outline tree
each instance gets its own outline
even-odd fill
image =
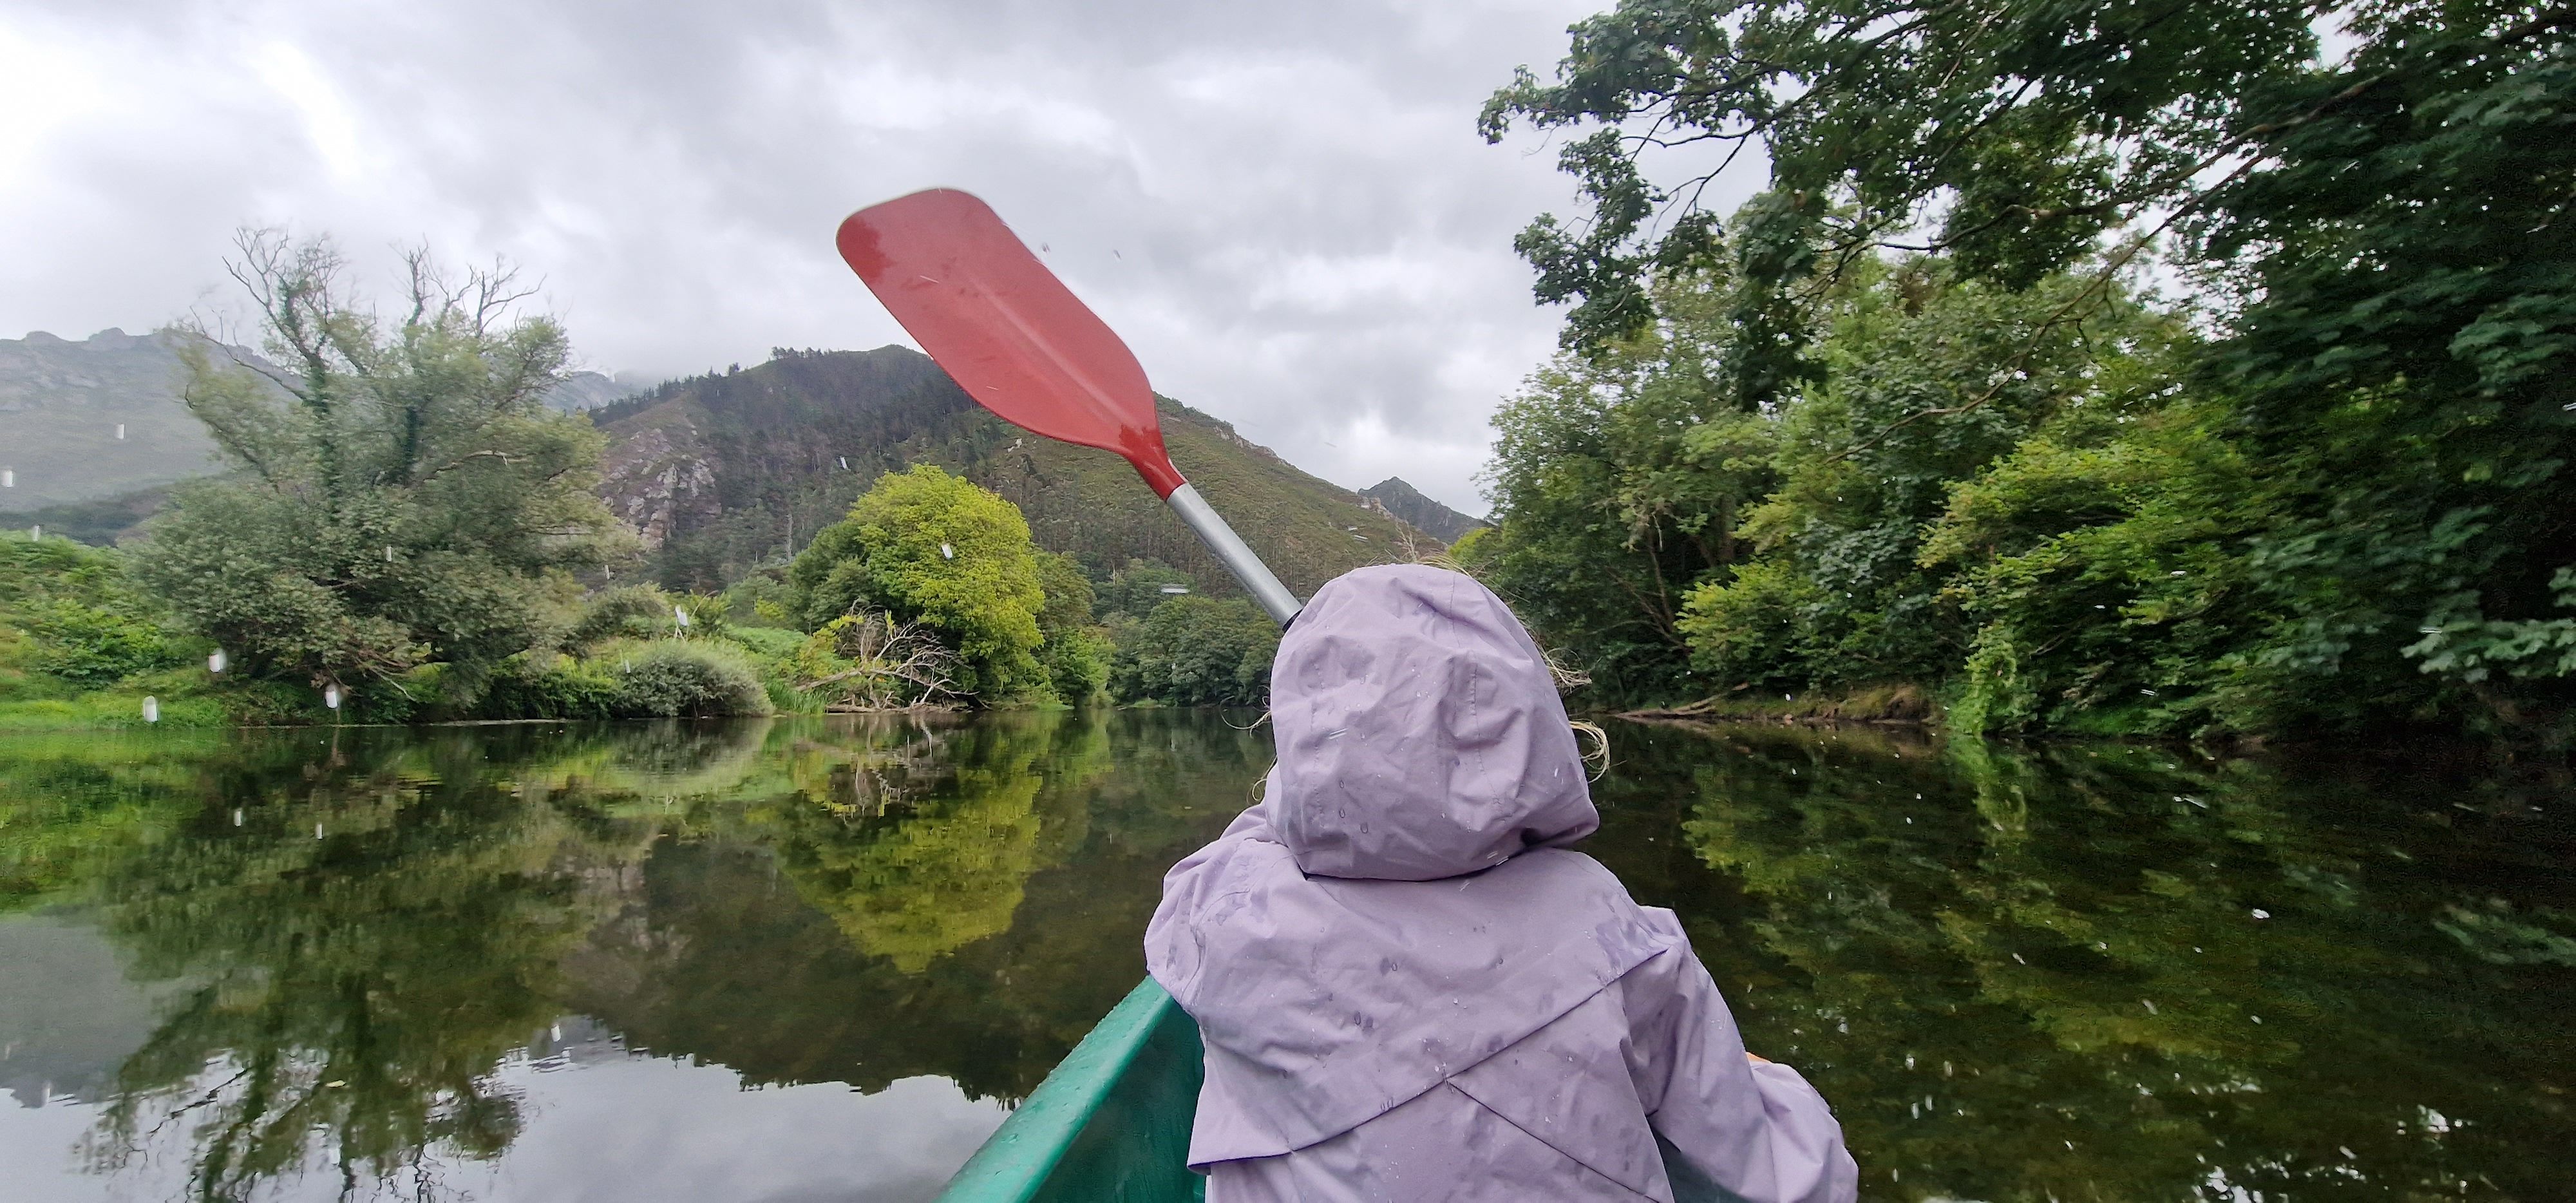
[[[918,623],[941,635],[958,653],[957,692],[991,703],[1049,691],[1047,675],[1037,656],[1045,638],[1038,619],[1046,604],[1039,557],[1025,520],[1009,501],[934,466],[922,463],[903,473],[887,473],[853,505],[845,519],[821,530],[788,570],[792,607],[808,630],[818,630],[840,616],[879,608],[899,623]]]
[[[1966,275],[2016,290],[2090,256],[2107,230],[2133,235],[2108,268],[2123,265],[2157,233],[2210,202],[2214,184],[2260,168],[2291,130],[2333,113],[2313,24],[2325,4],[2217,4],[2170,0],[2052,6],[1931,0],[1625,0],[1572,28],[1572,49],[1549,84],[1524,68],[1485,104],[1479,129],[1495,141],[1517,120],[1542,129],[1593,129],[1561,152],[1593,211],[1573,228],[1548,215],[1531,224],[1516,244],[1539,270],[1542,300],[1580,299],[1566,335],[1585,348],[1643,328],[1654,311],[1645,284],[1654,269],[1727,263],[1737,271],[1736,321],[1747,338],[1733,380],[1747,398],[1766,398],[1811,375],[1798,293],[1821,272],[1828,280],[1883,248],[1933,252],[1956,261]],[[1768,157],[1771,189],[1724,222],[1699,203],[1707,185],[1748,147]],[[1696,143],[1725,148],[1718,165],[1667,188],[1647,178],[1672,149]],[[2432,13],[2432,3],[2385,6]]]
[[[1267,702],[1270,669],[1280,639],[1277,624],[1248,600],[1182,596],[1158,605],[1147,618],[1115,627],[1117,651],[1110,676],[1112,694],[1124,700],[1153,700],[1176,705],[1261,705]]]
[[[1039,552],[1038,563],[1045,602],[1037,618],[1044,640],[1039,655],[1053,693],[1064,703],[1079,705],[1100,694],[1106,684],[1110,651],[1105,630],[1093,621],[1098,601],[1076,558],[1065,553]]]
[[[1751,684],[1779,689],[1939,678],[1958,672],[1975,636],[1951,590],[1966,555],[1954,550],[1925,564],[1924,533],[1967,484],[2042,431],[2069,445],[2098,444],[2162,404],[2174,370],[2169,348],[2184,336],[2172,321],[2121,298],[2084,322],[2049,326],[2051,313],[2085,283],[2060,276],[2021,292],[1956,278],[1941,259],[1918,257],[1899,264],[1857,267],[1829,304],[1816,359],[1824,368],[1820,381],[1777,408],[1776,489],[1746,517],[1747,535],[1762,548],[1758,569],[1703,583],[1689,594],[1680,623],[1700,667],[1721,690]],[[2054,529],[2095,523],[2106,506],[2090,493],[2036,519]],[[2018,371],[1998,373],[1994,366],[2022,347],[2033,348]],[[1940,421],[1906,421],[1913,414],[1954,409]],[[2052,639],[2068,629],[2053,622],[2030,630]]]
[[[221,643],[251,672],[322,682],[389,678],[425,661],[446,662],[451,687],[470,693],[502,658],[548,640],[576,588],[571,571],[605,563],[627,546],[612,516],[594,494],[603,440],[584,420],[549,412],[541,399],[561,379],[569,352],[563,330],[549,318],[516,315],[528,295],[505,265],[452,280],[422,251],[408,256],[402,317],[389,323],[347,290],[345,263],[326,240],[296,242],[273,230],[243,233],[230,269],[259,307],[270,363],[223,358],[209,338],[188,348],[184,404],[208,427],[233,474],[180,486],[135,557],[139,576],[193,628]]]
[[[1111,574],[1096,595],[1095,610],[1101,617],[1118,614],[1140,619],[1148,615],[1157,606],[1174,597],[1188,595],[1195,583],[1188,574],[1156,560],[1132,559]]]
[[[1712,382],[1732,339],[1719,294],[1706,277],[1665,279],[1658,290],[1666,316],[1651,329],[1585,355],[1567,353],[1534,375],[1493,417],[1497,443],[1484,479],[1498,526],[1452,552],[1506,598],[1608,699],[1647,699],[1682,689],[1689,653],[1678,622],[1685,592],[1705,579],[1726,579],[1749,549],[1738,532],[1743,514],[1770,489],[1775,421],[1737,406]]]
[[[1524,71],[1485,108],[1489,138],[1520,122],[1583,133],[1564,152],[1590,213],[1577,223],[1542,216],[1520,238],[1544,301],[1574,301],[1565,340],[1585,365],[1615,366],[1626,341],[1673,322],[1660,282],[1698,272],[1725,281],[1727,341],[1713,378],[1739,407],[1781,417],[1783,489],[1745,527],[1796,562],[1763,568],[1741,593],[1713,573],[1681,622],[1714,686],[1852,679],[1864,671],[1963,676],[1971,726],[2063,725],[2116,708],[2154,729],[2316,733],[2411,720],[2546,733],[2576,722],[2576,495],[2562,480],[2576,443],[2576,224],[2564,219],[2576,169],[2576,9],[2489,1],[2220,5],[2169,0],[2066,6],[1840,0],[1627,0],[1581,25],[1552,83]],[[1854,290],[1891,270],[1919,272],[1952,307],[1976,297],[2003,325],[1920,329],[1916,318],[1887,319],[1890,357],[1846,355]],[[1771,187],[1724,220],[1698,200],[1714,172],[1659,187],[1688,144],[1762,150]],[[2124,378],[2123,429],[2031,403]],[[2150,256],[2169,262],[2190,291],[2164,316],[2144,315],[2129,288]],[[2317,28],[2348,34],[2349,54],[2320,56]]]

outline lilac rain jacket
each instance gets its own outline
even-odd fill
[[[1355,570],[1322,588],[1284,638],[1273,673],[1272,710],[1279,756],[1262,802],[1170,872],[1145,942],[1150,972],[1200,1025],[1207,1058],[1189,1160],[1210,1174],[1211,1203],[1281,1200],[1748,1200],[1754,1203],[1840,1203],[1856,1198],[1856,1170],[1826,1103],[1793,1069],[1749,1063],[1727,1008],[1671,912],[1637,905],[1607,868],[1565,846],[1598,827],[1577,748],[1541,653],[1501,601],[1469,577],[1416,564]]]

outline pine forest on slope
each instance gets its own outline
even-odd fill
[[[977,408],[926,355],[892,345],[867,352],[776,351],[767,364],[673,382],[592,413],[611,439],[602,490],[615,511],[644,534],[653,551],[649,574],[668,588],[717,589],[802,545],[816,528],[838,519],[881,473],[923,461],[957,471],[1020,506],[1040,547],[1075,555],[1097,577],[1136,559],[1159,560],[1188,572],[1205,592],[1235,593],[1233,581],[1115,455],[1026,435]],[[1356,494],[1300,471],[1206,414],[1163,398],[1163,431],[1174,461],[1295,591],[1305,594],[1347,569],[1438,551],[1445,542],[1397,520]]]

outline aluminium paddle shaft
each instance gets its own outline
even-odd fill
[[[1284,628],[1302,610],[1302,604],[1186,480],[1163,498],[1169,506],[1239,581],[1269,615]]]

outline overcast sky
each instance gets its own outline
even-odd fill
[[[1488,147],[1473,132],[1476,107],[1520,63],[1548,71],[1565,50],[1564,27],[1607,0],[1298,0],[1286,3],[1004,0],[838,3],[339,0],[312,3],[0,0],[0,336],[148,329],[214,299],[230,231],[247,222],[334,234],[375,283],[389,282],[393,246],[422,239],[451,260],[504,254],[544,278],[548,306],[567,321],[585,367],[661,377],[763,360],[772,346],[858,349],[907,340],[833,254],[831,231],[850,209],[928,186],[981,193],[1136,350],[1159,390],[1223,417],[1307,469],[1354,488],[1397,473],[1453,506],[1484,511],[1473,481],[1488,444],[1487,414],[1553,348],[1559,313],[1536,306],[1509,239],[1533,214],[1570,205],[1551,145],[1531,136]]]

